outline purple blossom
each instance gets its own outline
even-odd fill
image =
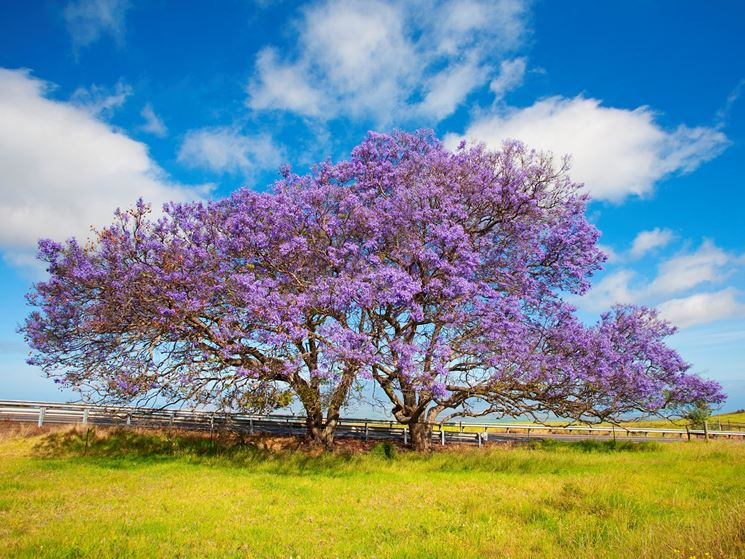
[[[463,144],[454,152],[447,151],[429,130],[415,133],[370,134],[344,162],[320,164],[304,177],[285,168],[270,194],[241,189],[228,198],[207,203],[166,204],[163,217],[153,221],[143,200],[100,232],[93,244],[39,242],[39,257],[49,265],[49,279],[36,284],[27,298],[35,308],[22,329],[34,353],[29,360],[69,387],[87,387],[121,401],[149,395],[242,409],[282,405],[287,391],[307,409],[311,436],[332,430],[355,382],[378,382],[400,422],[431,424],[444,416],[551,412],[568,417],[612,419],[630,411],[653,412],[724,400],[720,386],[688,373],[689,366],[663,340],[674,331],[650,309],[616,306],[591,328],[578,323],[563,295],[584,293],[606,257],[595,245],[600,233],[585,219],[586,196],[551,159],[517,142],[506,142],[498,152]]]

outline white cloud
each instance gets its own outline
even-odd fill
[[[417,107],[417,111],[426,116],[431,114],[436,120],[441,120],[454,112],[467,96],[482,80],[483,69],[472,62],[468,62],[461,65],[456,65],[437,74],[428,82],[428,91],[424,99]]]
[[[473,89],[489,82],[492,71],[490,65],[496,57],[519,45],[525,31],[526,4],[517,0],[444,2],[363,0],[329,0],[303,9],[297,28],[296,54],[280,58],[275,49],[265,48],[257,55],[255,73],[248,85],[248,106],[255,110],[285,110],[307,117],[326,119],[342,116],[361,118],[385,125],[395,118],[425,117],[439,120],[451,114]]]
[[[732,108],[739,98],[745,86],[745,78],[742,78],[733,89],[728,96],[723,107],[718,110],[716,114],[716,121],[719,128],[726,126],[729,119]]]
[[[320,113],[324,95],[307,82],[304,74],[304,70],[301,66],[282,63],[278,60],[276,50],[268,48],[263,50],[257,55],[256,68],[257,77],[248,86],[249,99],[248,103],[249,107],[255,110],[273,109],[290,111],[306,116],[316,116]]]
[[[154,111],[153,106],[149,103],[147,103],[142,110],[140,114],[144,118],[145,122],[139,129],[159,137],[164,137],[167,133],[167,128],[163,122]]]
[[[198,191],[170,182],[163,171],[150,159],[146,144],[135,141],[73,104],[51,100],[45,97],[49,84],[31,76],[27,71],[0,69],[0,202],[0,248],[11,261],[21,264],[27,263],[38,239],[44,237],[63,239],[71,236],[86,237],[91,225],[100,226],[110,223],[115,207],[131,207],[139,196],[159,208],[164,201],[193,199],[199,196]]]
[[[431,45],[437,54],[456,55],[473,46],[475,35],[484,33],[483,38],[500,41],[498,45],[493,45],[497,51],[504,51],[515,48],[520,45],[526,32],[527,3],[520,0],[487,1],[467,0],[434,3],[425,1],[407,3],[411,9],[410,18],[425,22],[426,29],[431,32]]]
[[[239,172],[245,175],[250,175],[257,170],[279,167],[284,158],[283,150],[274,143],[270,136],[263,134],[255,136],[246,136],[239,133],[236,129],[228,127],[198,129],[188,132],[178,154],[178,160],[190,166],[197,167],[205,167],[214,171],[234,173]]]
[[[131,86],[119,80],[112,90],[103,86],[93,85],[88,88],[80,87],[75,90],[70,99],[71,103],[91,114],[92,116],[102,118],[108,118],[112,115],[114,111],[121,107],[133,93]]]
[[[470,125],[463,136],[469,140],[483,142],[492,147],[498,147],[505,139],[516,138],[535,148],[552,152],[557,155],[571,154],[573,160],[572,177],[579,182],[583,182],[592,196],[598,199],[620,201],[631,194],[641,196],[651,193],[655,182],[671,174],[691,172],[704,162],[716,157],[728,144],[727,136],[713,128],[680,126],[673,131],[666,131],[655,122],[654,114],[647,106],[629,110],[602,106],[600,100],[577,97],[572,99],[552,97],[537,102],[529,107],[480,115]],[[463,137],[452,133],[446,137],[446,145],[455,147]]]
[[[110,34],[116,42],[121,44],[124,38],[126,13],[130,7],[129,0],[73,0],[65,6],[63,13],[67,28],[72,38],[75,50],[88,46],[96,42],[103,34]]]
[[[523,81],[526,68],[526,59],[523,57],[512,60],[506,60],[501,62],[499,75],[491,81],[489,88],[494,94],[496,100],[501,100],[505,94],[521,85]]]
[[[653,250],[667,245],[674,237],[673,231],[667,229],[654,228],[656,229],[641,232],[635,237],[629,254],[634,258],[639,258]]]
[[[657,276],[647,288],[648,292],[653,295],[658,294],[670,294],[679,293],[703,284],[722,280],[725,276],[726,266],[734,261],[733,257],[714,245],[711,241],[705,241],[698,250],[692,253],[680,254],[662,262],[659,266]]]
[[[595,312],[601,312],[607,310],[614,304],[626,304],[637,303],[640,294],[629,286],[636,275],[633,271],[626,269],[622,269],[615,272],[607,274],[598,282],[594,284],[589,292],[583,296],[572,298],[573,303],[588,311]]]
[[[695,289],[720,283],[745,265],[745,259],[741,256],[726,252],[707,240],[696,251],[680,253],[664,260],[659,264],[656,274],[652,279],[645,279],[632,270],[624,268],[605,275],[585,296],[572,298],[573,303],[588,312],[600,312],[608,309],[614,304],[643,304],[649,306],[657,306],[666,318],[681,328],[696,324],[745,315],[745,303],[738,301],[739,291],[731,287],[715,292],[690,292]]]
[[[737,299],[739,292],[733,288],[728,288],[720,291],[709,293],[699,293],[687,297],[671,299],[656,306],[663,317],[680,328],[724,319],[736,318],[745,316],[745,305]]]

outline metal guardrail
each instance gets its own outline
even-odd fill
[[[167,409],[28,401],[14,401],[0,400],[0,421],[35,423],[39,426],[71,424],[184,429],[206,431],[227,430],[236,432],[303,435],[305,431],[305,418],[301,416],[283,415],[258,415],[216,412],[193,409]],[[448,443],[480,445],[491,437],[495,439],[515,438],[515,435],[565,438],[618,437],[630,440],[653,438],[725,438],[745,440],[745,432],[735,431],[710,430],[706,424],[704,430],[660,428],[635,428],[615,426],[519,424],[507,423],[447,423],[435,425],[432,435],[434,441],[443,445]],[[392,421],[363,418],[347,418],[339,420],[336,437],[369,440],[399,440],[408,443],[408,431],[405,425]]]

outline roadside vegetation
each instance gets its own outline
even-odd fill
[[[703,429],[702,425],[698,422],[684,418],[673,419],[659,418],[648,418],[628,421],[621,421],[615,424],[620,428],[617,432],[619,436],[623,436],[623,429],[649,428],[662,429],[684,429],[688,427],[692,429]],[[608,422],[586,423],[569,420],[549,420],[538,423],[530,419],[520,420],[507,419],[496,422],[485,420],[485,422],[501,428],[506,428],[513,425],[535,424],[541,426],[545,425],[548,432],[552,427],[575,426],[585,425],[597,427],[610,427],[614,424]],[[710,430],[719,429],[720,425],[723,430],[732,429],[736,431],[745,431],[745,411],[740,410],[735,412],[723,414],[713,414],[707,418]],[[481,432],[484,428],[465,423],[457,425],[444,425],[443,429],[448,431]],[[388,426],[388,422],[382,421],[377,423],[369,422],[370,426]]]
[[[70,429],[43,433],[30,429],[4,433],[0,438],[0,557],[86,557],[358,557],[657,558],[732,558],[745,556],[745,445],[736,442],[646,443],[583,441],[579,443],[534,442],[530,445],[448,449],[428,454],[415,453],[391,444],[351,442],[330,453],[307,451],[293,438],[211,438],[205,435],[133,430]]]
[[[658,418],[643,419],[617,422],[618,426],[630,428],[639,428],[643,427],[656,428],[670,428],[683,429],[687,426],[694,427],[695,422],[689,419],[683,418],[674,419]],[[739,410],[734,412],[721,414],[712,414],[707,419],[711,429],[715,428],[720,424],[725,427],[730,423],[745,426],[745,410]],[[569,421],[565,420],[554,420],[543,422],[542,424],[555,426],[573,424]],[[505,421],[506,424],[513,423],[518,424],[533,423],[529,420],[524,421]],[[609,426],[612,423],[604,422],[592,425]]]
[[[690,419],[648,419],[644,420],[623,422],[620,425],[628,427],[639,427],[662,428],[670,427],[677,428],[684,428],[687,426],[696,426],[697,421]],[[722,414],[715,414],[711,415],[706,418],[711,429],[717,428],[721,424],[725,429],[729,423],[740,425],[745,427],[745,410],[739,410],[735,412]]]

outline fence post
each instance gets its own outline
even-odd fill
[[[89,414],[89,410],[87,409],[85,409],[83,413],[83,418],[82,423],[84,424],[88,424]]]
[[[444,446],[445,446],[445,432],[442,425],[440,425],[440,431],[441,445]]]
[[[37,425],[38,423],[38,427],[42,427],[44,422],[45,414],[45,408],[40,406],[39,411],[39,415]]]
[[[686,432],[688,441],[692,440],[691,439],[691,436],[690,431],[688,425],[686,425],[685,428],[686,428]]]
[[[126,417],[126,424],[127,426],[131,426],[131,415],[129,412]]]
[[[403,431],[404,444],[405,446],[408,445],[408,439],[407,430],[406,426],[404,426]]]
[[[483,447],[482,446],[482,442],[481,433],[477,431],[476,436],[479,448]]]
[[[463,434],[464,430],[462,420],[459,424],[461,434],[462,432]]]
[[[250,434],[253,435],[254,433],[254,421],[252,417],[250,418],[249,419],[249,426]]]
[[[708,425],[708,421],[704,421],[703,423],[704,425],[704,429],[705,439],[708,443],[709,439],[709,434]]]
[[[175,418],[175,411],[171,411],[170,414],[169,423],[169,427],[173,427]]]
[[[616,443],[616,435],[615,424],[612,424],[612,432],[614,444]]]
[[[368,442],[369,438],[369,431],[368,422],[365,422],[365,429],[364,434],[365,438],[365,442]]]

